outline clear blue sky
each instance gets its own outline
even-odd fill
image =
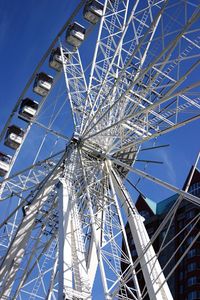
[[[11,0],[0,0],[0,63],[1,73],[0,96],[0,130],[1,130],[21,92],[39,60],[45,52],[55,36],[67,19],[78,2],[77,0],[62,0],[58,1],[50,0],[19,0],[15,1]],[[162,160],[165,164],[161,166],[148,167],[147,171],[179,187],[181,187],[186,177],[191,165],[195,159],[200,147],[200,122],[195,122],[165,136],[159,139],[159,144],[165,143],[169,143],[170,147],[164,150],[157,150],[153,153],[144,153],[140,158],[155,159]],[[140,187],[144,189],[146,194],[157,201],[170,194],[166,191],[161,194],[160,189],[156,189],[145,180]],[[91,49],[90,45],[84,45],[85,49]],[[101,297],[95,299],[103,299]]]

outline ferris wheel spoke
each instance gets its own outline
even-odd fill
[[[184,190],[179,189],[174,186],[159,179],[145,172],[135,168],[120,161],[112,157],[111,160],[118,165],[128,169],[128,170],[137,174],[151,181],[156,183],[177,193],[182,196],[189,201],[198,205],[199,205],[199,198],[195,196],[183,191]]]
[[[38,126],[43,129],[45,129],[45,131],[57,137],[59,137],[65,141],[69,141],[70,139],[69,137],[57,131],[56,131],[49,127],[47,127],[41,123],[37,121],[33,121],[32,123]]]
[[[124,79],[124,72],[127,72],[127,70],[130,64],[132,64],[132,60],[137,52],[138,51],[139,51],[143,42],[148,35],[155,26],[156,22],[159,21],[160,18],[162,14],[164,7],[159,13],[157,16],[156,20],[152,23],[150,27],[142,38],[142,40],[137,45],[136,50],[134,47],[133,51],[134,50],[129,59],[125,65],[120,72],[118,77],[109,91],[110,92],[106,94],[106,99],[103,100],[105,101],[101,103],[100,104],[95,113],[95,115],[92,120],[94,120],[98,113],[101,113],[101,109],[103,108],[103,116],[108,112],[114,107],[116,103],[114,101],[113,105],[112,102],[108,104],[104,104],[107,99],[108,101],[109,95],[110,97],[113,91],[113,88],[117,87],[121,92],[118,97],[120,96],[119,100],[121,100],[121,98],[125,90],[127,90],[127,87],[129,87],[129,83],[133,74],[129,73],[128,74],[127,78],[128,76],[129,80]],[[97,122],[91,125],[94,125],[100,122],[100,121],[103,117],[100,114],[100,118],[97,118]],[[85,131],[84,135],[85,137],[90,130],[90,129],[87,128],[86,133]],[[108,106],[108,110],[104,113],[105,107],[107,108]],[[139,76],[139,72],[138,71],[136,80]],[[163,50],[164,53],[167,50]],[[135,82],[137,83],[137,79]],[[132,87],[131,85],[130,90]]]
[[[95,89],[96,84],[94,84],[94,80],[100,83],[108,77],[108,73],[113,66],[114,61],[117,61],[116,57],[120,54],[116,54],[116,52],[120,52],[120,45],[123,38],[124,32],[124,27],[126,23],[127,12],[129,5],[129,0],[121,1],[115,1],[115,3],[111,3],[113,2],[109,0],[105,2],[104,9],[104,16],[102,17],[98,35],[97,43],[93,60],[93,64],[91,70],[89,86],[88,85],[89,92],[91,89]],[[137,6],[137,4],[134,5]],[[114,72],[114,70],[111,71]]]
[[[158,137],[166,134],[170,132],[188,124],[188,123],[196,121],[200,119],[200,115],[198,115],[194,117],[186,120],[177,124],[166,129],[161,130],[149,136],[141,137],[143,138],[133,141],[135,142],[125,143],[120,149],[119,151],[117,143],[114,148],[113,146],[113,152],[115,152],[118,156],[118,154],[122,154],[122,156],[125,150],[126,152],[130,149],[131,152],[131,149],[138,149],[137,146],[145,142]],[[136,150],[133,152],[137,152]],[[135,148],[132,147],[136,146],[135,147]],[[112,150],[112,148],[109,149]]]
[[[134,95],[136,95],[136,100],[132,99],[129,97],[126,98],[132,103],[136,103],[141,109],[130,113],[126,116],[124,116],[116,122],[92,134],[85,138],[85,140],[103,133],[109,133],[110,129],[116,129],[119,124],[130,130],[135,130],[139,130],[138,133],[139,137],[143,136],[144,139],[146,135],[150,135],[154,136],[152,131],[159,131],[160,124],[167,130],[165,127],[171,128],[175,128],[181,126],[181,124],[188,123],[194,119],[198,118],[199,108],[199,98],[194,99],[194,100],[185,95],[186,93],[195,88],[199,86],[199,82],[196,83],[184,88],[177,92],[170,94],[170,90],[158,101],[153,104],[144,98],[142,99],[150,105],[137,104],[137,99],[142,96],[137,93],[133,92]],[[193,67],[197,67],[200,63],[198,62],[186,73],[189,74],[192,72]],[[160,108],[160,104],[164,104],[165,102],[167,103],[166,108]],[[140,117],[139,121],[135,122],[137,116],[141,116]],[[177,82],[171,89],[173,92],[173,88],[178,86]],[[175,98],[170,104],[169,100]],[[188,118],[193,114],[195,116],[192,118]],[[178,116],[180,116],[180,121],[178,121]],[[191,109],[188,114],[186,112]],[[181,113],[186,113],[185,116]],[[181,82],[178,83],[181,84]]]
[[[117,125],[124,124],[127,120],[134,120],[135,117],[139,116],[143,116],[143,118],[140,117],[140,123],[144,118],[144,122],[148,122],[145,120],[151,120],[151,111],[153,111],[153,115],[158,114],[155,120],[158,120],[158,125],[161,119],[162,122],[165,116],[164,112],[162,116],[162,106],[161,109],[161,117],[159,112],[160,108],[160,105],[175,97],[182,96],[183,93],[183,96],[181,99],[184,102],[179,105],[179,97],[178,99],[174,106],[175,106],[174,111],[167,111],[166,115],[167,119],[171,117],[175,116],[175,123],[177,123],[177,117],[179,113],[179,107],[180,105],[180,112],[188,106],[195,108],[194,112],[194,116],[198,114],[199,111],[198,106],[199,99],[196,99],[196,101],[191,101],[189,97],[184,96],[184,92],[185,93],[195,88],[199,85],[199,82],[194,83],[187,87],[185,87],[180,90],[176,92],[177,87],[182,84],[183,79],[191,73],[199,64],[199,61],[193,65],[179,81],[175,83],[161,99],[154,103],[137,110],[133,112],[127,114],[127,116],[123,116],[121,119],[114,123],[109,126],[105,127],[101,130],[94,133],[85,138],[85,140],[90,139],[90,138],[107,131],[113,128],[117,128]],[[140,124],[138,125],[133,121],[133,129],[135,126],[139,129],[141,125],[142,129],[140,130],[148,132],[148,123],[146,123],[147,127],[146,128]],[[165,124],[169,126],[169,125],[173,126],[174,125],[171,121],[170,125],[168,120]],[[127,127],[131,125],[131,121],[125,126]],[[188,118],[184,118],[186,122]],[[157,128],[156,125],[155,123],[155,128]],[[173,93],[174,89],[176,91]],[[158,109],[156,112],[156,107]],[[154,112],[155,109],[155,114]]]
[[[112,2],[109,0],[105,2],[105,3],[103,16],[101,20],[96,46],[91,69],[89,85],[88,86],[88,95],[90,95],[92,100],[93,106],[89,113],[89,117],[85,126],[84,130],[89,124],[93,114],[98,107],[99,103],[101,103],[104,97],[107,87],[110,88],[110,84],[112,84],[114,79],[118,77],[118,73],[119,65],[121,64],[120,60],[120,56],[122,45],[123,38],[128,28],[131,18],[129,20],[128,24],[126,24],[127,14],[129,6],[129,0]],[[138,1],[137,0],[134,6],[136,9]]]
[[[37,162],[33,165],[32,165],[9,177],[4,179],[1,183],[1,185],[4,185],[4,189],[2,192],[1,197],[1,201],[5,200],[11,196],[13,195],[17,197],[21,195],[21,193],[25,192],[31,189],[35,188],[41,184],[42,180],[48,175],[49,171],[52,171],[60,160],[63,155],[65,151],[63,150],[41,161]]]
[[[134,27],[134,31],[133,34],[136,35],[134,41],[131,45],[129,51],[133,51],[129,55],[127,55],[123,63],[123,50],[126,54],[124,47],[127,47],[127,42],[123,41],[125,38],[126,33],[129,28],[136,10],[138,4],[137,0],[132,10],[131,15],[124,27],[120,41],[111,62],[110,63],[110,67],[107,72],[103,81],[100,85],[100,88],[96,96],[95,104],[91,113],[95,110],[94,116],[91,115],[90,125],[91,125],[101,111],[102,109],[104,112],[105,108],[104,107],[107,99],[109,99],[108,108],[112,104],[112,100],[110,104],[110,99],[111,93],[113,98],[117,95],[115,90],[119,87],[122,88],[123,93],[125,85],[124,79],[124,75],[127,71],[128,67],[133,63],[132,61],[138,51],[141,57],[139,66],[136,67],[140,70],[144,62],[145,62],[146,54],[151,43],[151,41],[155,33],[166,4],[162,7],[156,17],[152,22],[145,33],[139,41],[138,40],[137,34],[141,34],[144,26],[139,25],[137,32]],[[118,55],[118,70],[114,72],[113,76],[110,75],[114,62],[114,58]],[[141,48],[144,42],[148,36],[148,42],[147,47],[145,44],[145,51],[141,55]],[[109,91],[107,94],[107,89],[102,89],[107,82]],[[88,133],[89,123],[85,130],[84,135]],[[145,10],[144,15],[144,19],[146,19],[148,15]],[[139,72],[138,70],[137,76],[139,76]],[[111,77],[109,80],[109,75]],[[102,91],[102,96],[100,95]],[[127,76],[130,77],[130,75]]]
[[[124,99],[129,93],[138,83],[140,79],[144,77],[147,72],[153,68],[154,68],[155,64],[162,58],[164,54],[168,54],[167,55],[162,64],[162,68],[161,66],[159,70],[160,73],[167,63],[169,57],[174,50],[179,41],[182,37],[186,31],[191,25],[193,23],[197,20],[199,13],[198,9],[186,24],[179,34],[177,35],[175,39],[170,42],[154,60],[153,62],[149,64],[149,66],[140,72],[140,76],[136,75],[136,81],[134,78],[132,83],[128,85],[128,89],[127,87],[125,90],[123,86],[122,92],[117,100],[107,108],[108,107],[104,108],[104,112],[97,119],[97,121],[92,124],[92,131],[96,131],[95,126],[108,116],[111,111],[117,110],[117,104],[118,106],[121,101],[123,103]],[[157,85],[160,82],[157,82],[157,78],[159,73],[155,73],[153,77],[150,82]],[[88,131],[86,131],[84,135],[84,136],[88,136]],[[173,68],[169,68],[168,73]],[[137,109],[137,105],[136,104],[135,109]],[[164,79],[165,77],[165,73],[163,77]],[[149,90],[145,89],[145,92]],[[180,84],[180,79],[178,81]]]
[[[68,93],[68,97],[70,102],[74,123],[75,129],[79,134],[81,130],[87,117],[87,111],[91,109],[91,101],[89,95],[86,100],[87,85],[80,56],[78,49],[74,52],[73,50],[72,52],[67,49],[63,48],[61,43],[61,51],[63,62],[63,66],[65,78],[66,85]],[[65,58],[67,55],[67,59]]]

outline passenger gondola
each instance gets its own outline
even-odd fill
[[[4,144],[9,147],[16,150],[22,143],[25,132],[24,130],[14,125],[8,127],[5,138]]]
[[[68,28],[66,32],[66,42],[75,47],[79,47],[84,40],[86,31],[85,27],[76,22],[72,24],[68,27]]]
[[[49,59],[49,63],[50,67],[51,67],[57,71],[61,71],[63,63],[62,62],[61,50],[60,47],[55,48],[57,49],[52,49],[52,51]],[[64,54],[65,59],[69,59],[69,54],[65,53]]]
[[[3,177],[6,175],[9,170],[12,158],[11,156],[6,154],[2,152],[0,152],[0,176]]]
[[[83,11],[83,15],[86,20],[93,24],[95,24],[99,21],[103,14],[103,4],[96,0],[88,0],[86,4]]]
[[[37,112],[39,104],[37,104],[39,103],[28,98],[27,98],[23,100],[22,101],[19,110],[19,118],[27,122],[31,121],[35,116]]]
[[[38,76],[36,76],[33,88],[33,91],[41,96],[46,97],[51,88],[53,83],[53,77],[43,72],[40,73],[36,75]]]

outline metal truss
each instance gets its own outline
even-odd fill
[[[26,133],[23,143],[14,154],[9,171],[1,182],[0,195],[2,214],[0,221],[0,299],[17,300],[94,299],[96,280],[100,280],[102,299],[135,299],[168,300],[173,298],[167,283],[173,273],[199,237],[198,232],[191,244],[186,247],[178,262],[174,264],[172,270],[168,270],[169,261],[161,267],[162,253],[170,248],[172,242],[185,230],[186,234],[180,246],[184,245],[199,223],[200,218],[199,213],[177,235],[169,238],[167,234],[175,219],[177,210],[185,200],[199,207],[199,197],[188,193],[192,174],[184,191],[134,166],[143,143],[165,134],[198,119],[200,115],[200,100],[198,92],[199,43],[200,39],[197,21],[200,15],[199,7],[195,1],[142,0],[104,0],[103,5],[103,14],[98,24],[88,26],[84,43],[90,43],[90,37],[94,39],[94,26],[98,26],[98,33],[89,66],[85,65],[84,53],[66,43],[64,31],[78,17],[86,1],[81,1],[54,40],[32,75],[11,114],[0,136],[1,142],[8,126],[19,117],[18,110],[21,100],[30,93],[32,83],[35,75],[46,62],[53,47],[60,47],[62,59],[62,70],[55,74],[54,83],[50,93],[41,99],[39,109],[35,118],[26,125]],[[138,212],[131,199],[131,192],[126,184],[129,171],[179,194],[178,199],[152,237],[150,238],[144,225],[144,219]],[[28,147],[28,141],[36,141],[35,136],[41,141],[33,147],[33,156],[27,164],[23,161],[23,155]],[[126,228],[127,221],[137,253],[137,259],[133,259],[132,250]],[[160,249],[154,249],[154,242],[164,229],[166,232]],[[170,260],[176,255],[178,246]],[[141,287],[141,277],[144,283]]]

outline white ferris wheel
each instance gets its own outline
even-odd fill
[[[198,23],[200,14],[198,1],[194,0],[88,0],[82,0],[78,5],[55,38],[37,66],[22,92],[0,135],[1,142],[0,163],[1,188],[0,192],[2,213],[0,224],[0,299],[15,300],[95,299],[96,288],[101,285],[100,299],[136,299],[167,300],[174,299],[167,282],[176,269],[177,265],[167,274],[159,262],[163,249],[170,248],[170,242],[177,237],[163,238],[162,247],[155,251],[153,245],[155,240],[166,227],[166,237],[178,208],[183,200],[198,206],[199,199],[188,192],[188,186],[182,190],[136,167],[136,163],[145,143],[196,120],[200,118],[200,99],[198,93],[198,73],[200,40]],[[139,193],[143,193],[127,178],[131,172],[141,178],[145,178],[178,194],[178,199],[150,239],[144,224],[144,219],[138,212],[131,198],[131,191],[127,186],[127,182]],[[134,261],[130,248],[130,241],[125,228],[128,221],[138,258]],[[179,264],[190,249],[190,244],[184,251]],[[142,287],[138,273],[142,272],[144,282]],[[193,219],[194,227],[200,219],[199,215]],[[163,146],[153,144],[152,150]],[[193,242],[200,237],[198,232]],[[150,160],[146,163],[157,163]]]

